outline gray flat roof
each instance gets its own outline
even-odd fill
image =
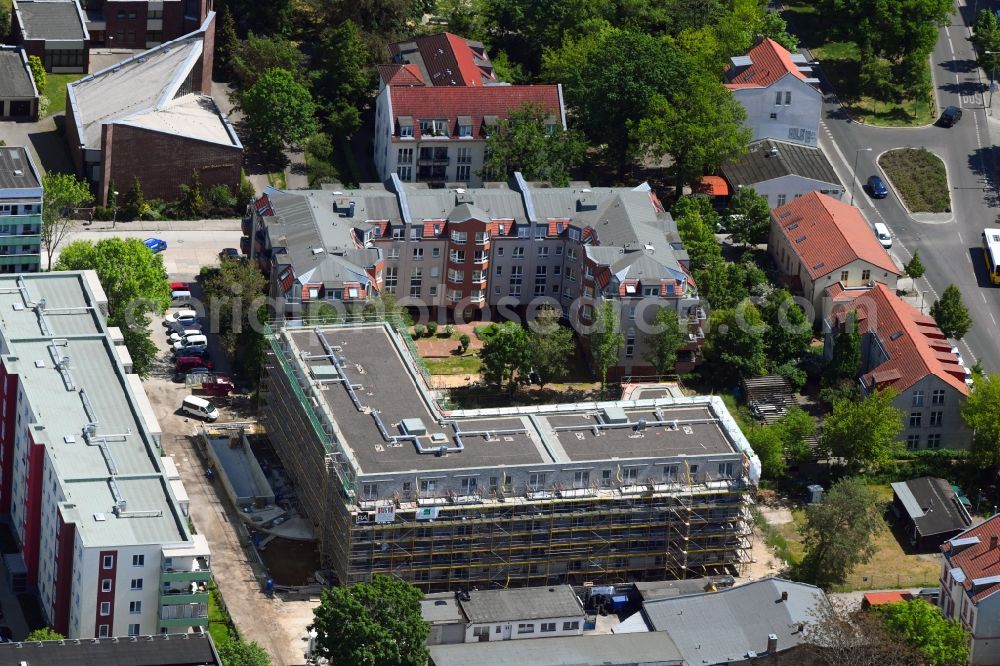
[[[222,664],[207,633],[160,635],[151,637],[90,639],[0,644],[0,664],[28,664],[32,666],[92,666],[96,664],[103,666],[179,666],[209,666]]]
[[[459,599],[459,603],[470,623],[485,623],[570,617],[584,614],[583,608],[571,586],[567,585],[558,585],[551,587],[535,587],[493,590],[474,590],[469,592],[469,600]]]
[[[0,46],[0,98],[31,98],[37,95],[33,82],[32,76],[26,65],[21,47],[11,46]]]
[[[57,272],[40,274],[0,276],[0,334],[4,341],[4,366],[17,375],[33,411],[29,419],[34,441],[45,444],[47,457],[66,497],[60,507],[66,520],[75,522],[85,546],[178,543],[189,539],[184,520],[162,472],[157,451],[98,308],[104,305],[92,292],[84,273]],[[88,443],[85,434],[87,423],[97,423]],[[113,509],[119,500],[126,501],[120,516]],[[44,308],[32,307],[44,301]]]
[[[682,654],[666,632],[651,632],[642,634],[623,634],[589,635],[502,641],[494,641],[430,646],[431,662],[436,666],[467,666],[472,663],[478,666],[632,666],[639,664],[673,665],[682,663]]]
[[[36,189],[41,187],[39,176],[29,154],[25,148],[18,146],[0,147],[0,189]]]
[[[466,623],[466,618],[459,605],[455,593],[449,592],[426,594],[421,601],[421,615],[424,621],[433,624],[445,624]]]
[[[88,34],[81,16],[76,0],[14,0],[15,10],[21,19],[21,26],[25,39],[65,41],[80,41],[88,39]]]
[[[734,453],[737,449],[724,431],[727,427],[709,406],[710,398],[645,400],[646,409],[635,402],[566,404],[543,406],[440,412],[402,341],[395,344],[386,325],[324,326],[319,329],[287,329],[286,334],[294,346],[294,357],[304,373],[323,383],[315,392],[340,431],[340,440],[361,474],[569,463]],[[465,450],[442,456],[419,452],[411,441],[390,444],[380,433],[372,412],[377,413],[390,435],[403,435],[399,424],[406,419],[420,419],[428,430],[421,444],[426,447],[453,443],[458,430]],[[320,334],[333,349],[364,410],[358,410],[343,383],[331,381],[328,368],[335,364],[326,356]],[[638,430],[628,423],[610,429],[599,420],[602,408],[618,405],[633,423],[645,418],[648,427]]]

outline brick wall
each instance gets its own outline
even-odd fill
[[[203,53],[199,63],[195,67],[192,73],[192,82],[194,90],[199,90],[204,94],[211,94],[211,85],[214,56],[215,20],[214,15],[212,20],[207,27],[204,39]]]

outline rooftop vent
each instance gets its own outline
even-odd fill
[[[313,255],[317,255],[323,253],[325,250],[321,247],[317,247],[319,248],[314,248],[312,249],[312,253]]]
[[[45,366],[45,361],[43,360],[35,360],[34,364],[36,368],[44,368]]]
[[[73,444],[77,441],[73,435],[67,435],[62,439],[64,439],[64,443],[69,444]]]
[[[95,512],[93,515],[95,521],[98,522],[102,522],[106,521],[106,518],[104,513],[100,512]]]
[[[13,171],[13,175],[19,177],[23,176],[24,174],[23,170],[17,169]]]
[[[601,414],[605,423],[614,424],[623,424],[628,422],[628,417],[623,408],[616,406],[609,406],[601,409]]]
[[[897,331],[890,336],[890,340],[894,341],[902,337],[903,336],[903,332],[901,331]]]
[[[401,430],[406,434],[411,435],[422,436],[427,434],[427,429],[422,420],[418,418],[409,418],[401,420],[400,424]]]

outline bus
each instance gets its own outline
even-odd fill
[[[1000,284],[1000,255],[1000,228],[985,228],[982,234],[982,245],[985,263],[991,281],[995,284]]]

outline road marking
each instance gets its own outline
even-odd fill
[[[949,34],[948,41],[949,49],[952,55],[953,57],[954,55],[954,48]]]
[[[993,323],[994,327],[996,327],[997,323],[992,312],[989,312],[990,316]]]
[[[984,303],[988,305],[988,302],[986,298],[984,293],[981,291],[980,290],[980,294]]]
[[[964,239],[963,239],[960,231],[957,231],[958,239],[959,237],[960,243],[964,243]]]

